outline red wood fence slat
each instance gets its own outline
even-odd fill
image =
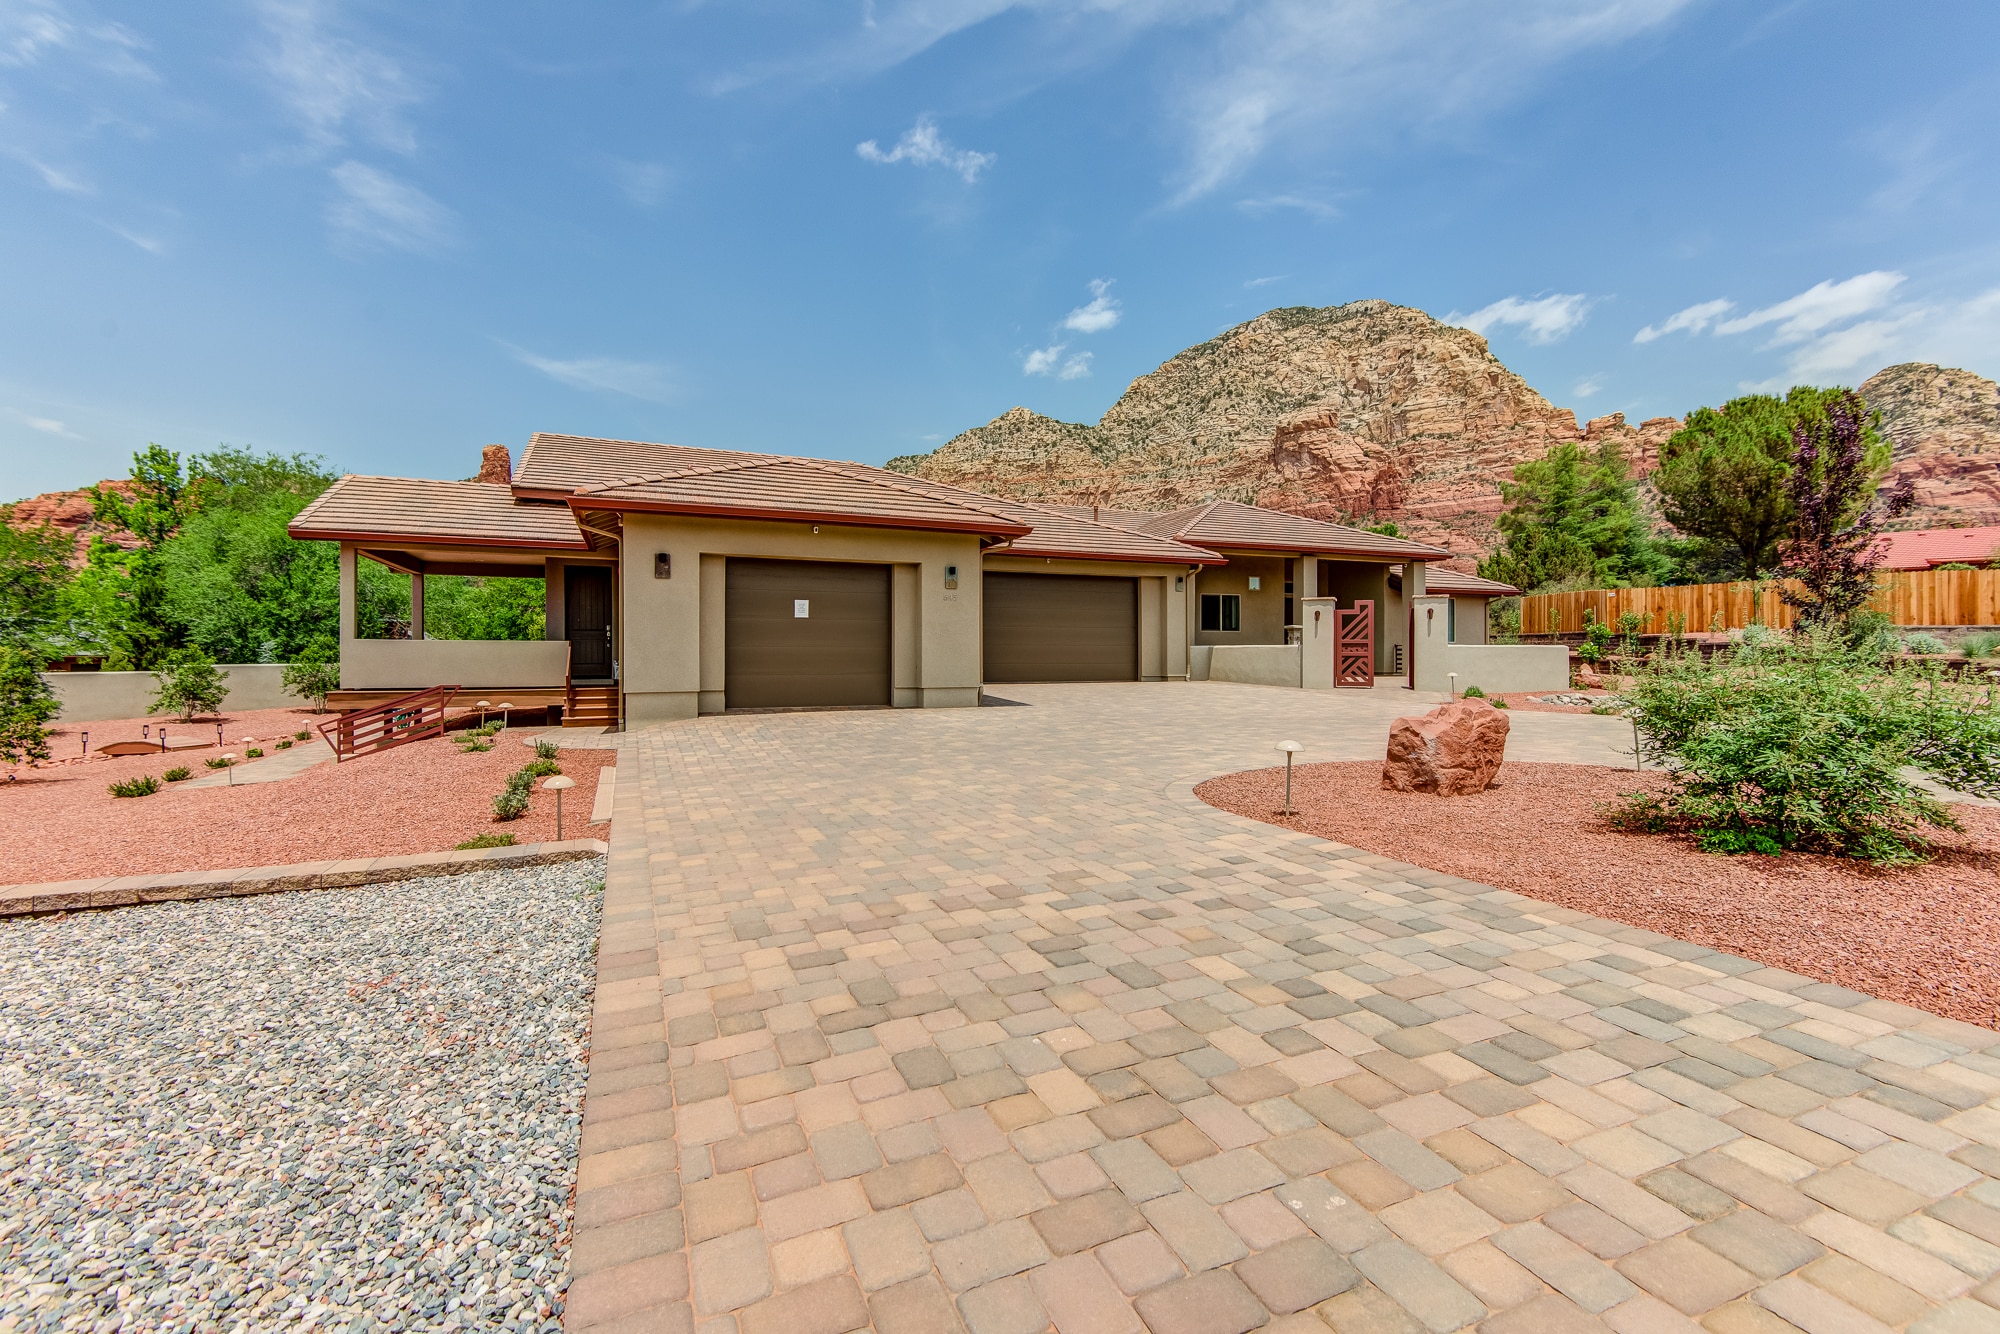
[[[1521,632],[1536,635],[1574,633],[1584,628],[1588,611],[1595,620],[1615,625],[1622,614],[1635,612],[1643,618],[1642,633],[1664,633],[1675,616],[1683,633],[1700,633],[1742,629],[1754,622],[1781,629],[1793,625],[1794,611],[1780,596],[1778,580],[1646,588],[1576,591],[1523,597]],[[1900,626],[2000,626],[2000,569],[1893,571],[1880,576],[1872,605]]]

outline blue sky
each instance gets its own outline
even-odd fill
[[[0,0],[0,500],[112,476],[149,439],[186,451],[228,444],[322,454],[343,470],[452,477],[472,473],[480,445],[549,430],[874,460],[929,447],[1018,403],[1067,420],[1095,421],[1136,374],[1262,309],[1382,297],[1483,329],[1506,364],[1579,416],[1680,414],[1758,385],[1856,382],[1891,361],[1928,359],[2000,376],[2000,236],[1993,125],[2000,122],[2000,7],[1984,0],[1891,7],[1859,0],[1426,0],[732,0],[584,4],[266,0]]]

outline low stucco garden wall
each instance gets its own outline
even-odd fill
[[[1234,645],[1194,646],[1197,665],[1205,656],[1206,672],[1193,678],[1251,684],[1297,687],[1301,685],[1302,650],[1298,644],[1286,645]]]
[[[1460,693],[1474,685],[1489,694],[1520,691],[1561,691],[1570,687],[1569,650],[1563,646],[1438,643],[1424,647],[1417,656],[1414,686],[1419,691],[1443,692],[1454,687]],[[1448,674],[1457,673],[1454,683]]]
[[[143,717],[153,702],[158,683],[155,673],[136,671],[98,671],[94,672],[53,672],[43,674],[63,707],[58,721],[72,722]],[[218,670],[228,674],[225,708],[236,711],[287,707],[307,703],[283,689],[283,664],[224,664]]]

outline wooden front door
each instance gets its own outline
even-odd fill
[[[1336,687],[1371,688],[1374,682],[1375,644],[1375,603],[1371,600],[1358,600],[1353,608],[1335,608],[1334,665],[1334,683]]]
[[[613,676],[612,643],[612,577],[609,568],[573,565],[565,568],[564,606],[567,638],[570,645],[570,676],[576,680],[606,680]]]

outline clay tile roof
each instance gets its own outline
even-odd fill
[[[456,545],[588,549],[588,544],[569,510],[565,506],[518,502],[508,488],[486,483],[348,475],[341,477],[290,523],[288,530],[294,538],[326,540],[404,540]]]
[[[538,432],[532,435],[512,478],[515,492],[563,496],[579,488],[627,477],[651,475],[703,464],[743,459],[742,453],[649,442],[604,439]]]
[[[1475,575],[1430,565],[1426,571],[1426,589],[1427,593],[1491,596],[1516,596],[1522,591],[1512,585]]]
[[[1879,568],[1886,570],[1924,570],[1948,563],[1985,564],[2000,554],[2000,526],[1976,527],[1889,532],[1881,536],[1877,548],[1881,555]]]
[[[1212,548],[1232,548],[1427,560],[1448,557],[1450,552],[1433,546],[1237,502],[1219,500],[1163,514],[1135,514],[1106,518],[1113,522],[1128,523],[1150,533]]]
[[[692,466],[608,480],[576,489],[572,502],[597,508],[969,532],[1004,537],[1024,536],[1032,525],[1003,513],[989,500],[938,494],[936,489],[886,471],[857,464],[779,456],[703,451],[709,458]]]
[[[989,551],[998,554],[1188,565],[1227,563],[1223,557],[1204,548],[1142,532],[1116,522],[1113,511],[1105,511],[1103,519],[1091,519],[1089,507],[1058,505],[995,497],[918,477],[904,475],[903,480],[933,492],[999,512],[1033,528],[1032,532]]]

